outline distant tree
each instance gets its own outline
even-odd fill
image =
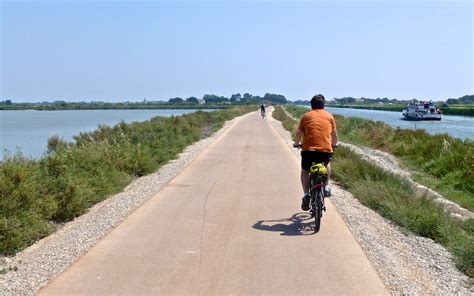
[[[338,104],[342,104],[353,103],[357,100],[356,99],[352,97],[345,97],[341,98],[335,99]]]
[[[186,99],[186,102],[194,104],[198,104],[198,99],[195,97],[190,97]]]
[[[246,92],[243,96],[243,100],[247,101],[251,100],[253,96],[251,94],[247,93]]]
[[[294,104],[299,105],[310,105],[310,101],[306,100],[296,100],[295,102],[294,100]]]
[[[67,103],[66,102],[62,100],[57,100],[59,101],[54,101],[53,104],[54,105],[53,109],[59,109],[57,108],[61,109],[67,107]]]
[[[258,99],[260,98],[255,96],[254,96],[248,93],[245,93],[241,99],[240,102],[244,104],[249,104],[260,103]]]
[[[215,104],[227,102],[228,100],[226,97],[214,95],[215,94],[205,94],[203,98],[206,104]]]
[[[7,105],[12,105],[12,101],[10,100],[6,100],[5,103]]]
[[[474,103],[474,95],[466,95],[464,96],[459,98],[459,102],[463,104],[470,104]]]
[[[451,104],[473,104],[474,102],[474,95],[466,95],[456,99],[455,98],[451,98],[447,99],[446,103]]]
[[[238,94],[233,94],[230,99],[230,102],[234,103],[241,100],[241,96],[240,93],[236,93]]]
[[[169,103],[182,103],[184,100],[181,98],[179,97],[175,97],[177,98],[171,98],[169,99]]]
[[[282,95],[276,94],[272,94],[266,93],[264,97],[263,96],[263,100],[268,101],[274,103],[282,104],[286,104],[287,103],[287,99]]]

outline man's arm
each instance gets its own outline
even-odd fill
[[[332,141],[332,145],[333,147],[337,147],[338,145],[338,138],[337,131],[338,130],[334,129],[331,134]]]
[[[331,133],[332,147],[337,147],[338,145],[338,138],[337,131],[336,122],[333,116],[331,119],[332,131]]]
[[[293,147],[294,146],[298,146],[300,143],[300,141],[303,135],[303,132],[299,129],[298,129],[295,136],[294,141]]]

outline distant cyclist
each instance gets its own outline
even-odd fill
[[[325,100],[324,96],[320,94],[314,96],[311,100],[312,111],[307,112],[301,119],[294,141],[295,146],[300,145],[301,138],[303,139],[301,156],[302,160],[301,165],[302,169],[300,178],[304,193],[301,208],[306,211],[309,210],[309,203],[310,199],[309,194],[309,171],[313,162],[318,163],[324,163],[328,169],[328,176],[324,190],[325,196],[331,196],[331,191],[328,185],[331,168],[329,163],[333,155],[333,148],[337,147],[338,141],[335,119],[331,114],[324,110]]]
[[[265,105],[263,102],[260,107],[260,110],[262,118],[266,117],[265,116]]]

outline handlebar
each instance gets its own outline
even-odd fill
[[[301,149],[303,145],[301,144],[296,144],[296,146],[293,142],[293,147],[296,148]],[[337,148],[338,148],[338,144],[332,146],[333,150]]]

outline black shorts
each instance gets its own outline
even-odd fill
[[[324,163],[326,166],[332,159],[333,153],[322,152],[316,151],[302,151],[301,154],[302,157],[301,166],[303,170],[309,172],[311,166],[316,163]]]

